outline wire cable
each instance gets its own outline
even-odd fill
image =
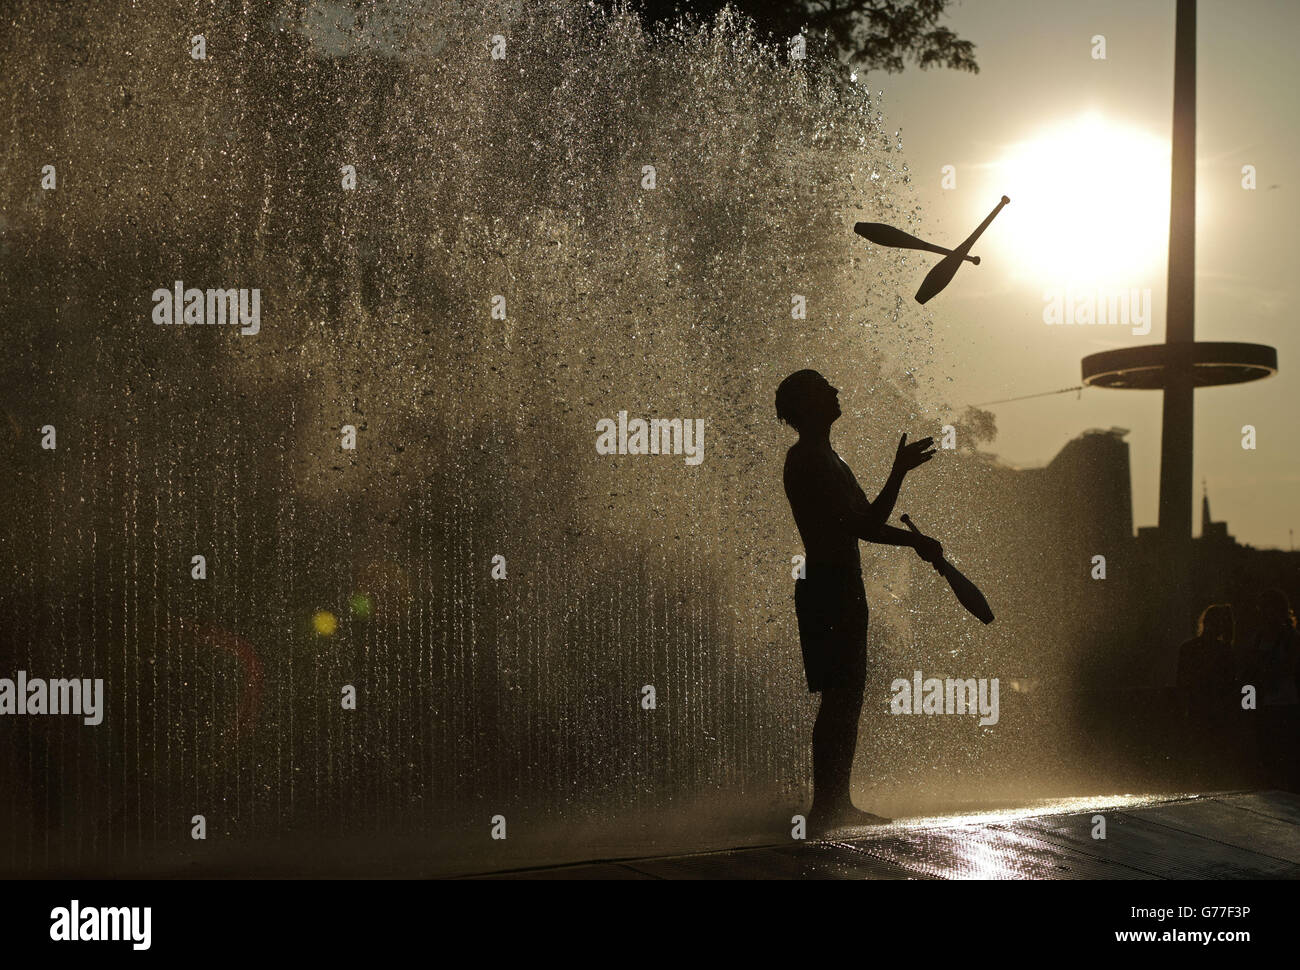
[[[984,407],[999,404],[1015,402],[1036,398],[1074,392],[1081,392],[1085,387],[1086,386],[1082,385],[1051,391],[992,401],[971,405],[973,407]]]

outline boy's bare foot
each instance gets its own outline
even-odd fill
[[[809,828],[814,831],[823,832],[838,828],[889,824],[893,820],[861,810],[849,804],[824,812],[815,810],[808,816]]]

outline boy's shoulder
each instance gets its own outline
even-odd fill
[[[784,465],[784,471],[786,479],[810,477],[821,480],[840,460],[834,451],[797,442],[788,449]]]

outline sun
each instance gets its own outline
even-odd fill
[[[1152,287],[1163,278],[1167,256],[1170,164],[1170,142],[1141,129],[1109,120],[1098,113],[1089,113],[1044,130],[1011,148],[997,167],[998,182],[1015,202],[1015,218],[1009,221],[1007,241],[1015,256],[1014,275],[1031,278],[1045,286]]]

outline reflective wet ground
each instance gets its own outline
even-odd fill
[[[1058,800],[1021,809],[971,815],[909,819],[876,828],[843,830],[826,839],[679,856],[629,859],[492,874],[490,878],[609,879],[1300,879],[1300,795],[1271,791],[1157,800],[1133,796]],[[1098,816],[1105,822],[1105,838],[1099,838]]]

